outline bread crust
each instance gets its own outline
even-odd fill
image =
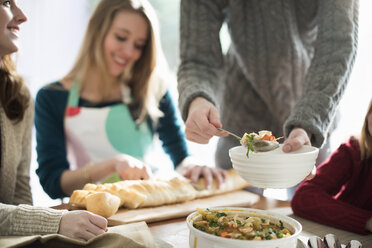
[[[75,190],[70,198],[69,204],[73,206],[85,208],[94,213],[98,214],[107,218],[115,214],[119,207],[123,207],[131,209],[146,207],[151,207],[188,201],[194,199],[228,192],[241,189],[250,186],[233,170],[228,170],[226,179],[223,184],[219,187],[217,182],[214,178],[211,188],[205,189],[205,182],[204,178],[200,178],[196,184],[192,185],[188,179],[176,177],[170,180],[153,179],[147,180],[127,180],[114,183],[100,184],[86,184],[82,190]]]

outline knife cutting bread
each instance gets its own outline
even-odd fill
[[[146,207],[151,207],[188,201],[195,199],[228,192],[240,189],[249,186],[234,170],[228,170],[226,179],[219,189],[215,179],[209,189],[204,188],[205,183],[204,178],[200,178],[196,185],[192,185],[187,178],[175,178],[168,180],[155,179],[145,180],[127,180],[114,183],[98,184],[86,184],[82,190],[75,190],[72,194],[70,198],[69,204],[75,207],[86,208],[87,210],[105,217],[106,218],[115,214],[119,207],[123,207],[131,209]]]

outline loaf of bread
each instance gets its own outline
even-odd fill
[[[136,208],[150,206],[156,206],[186,201],[196,198],[196,191],[188,181],[180,178],[174,178],[170,180],[151,179],[149,180],[127,180],[114,183],[109,183],[101,185],[89,184],[84,186],[83,190],[99,192],[107,192],[117,196],[120,198],[120,206],[128,208]]]
[[[114,195],[110,194],[106,192],[96,192],[96,193],[89,195],[86,200],[86,209],[91,212],[102,216],[106,218],[110,217],[116,213],[119,207],[120,203],[120,198]]]
[[[227,170],[227,175],[226,179],[223,184],[218,187],[218,184],[216,180],[213,180],[212,184],[211,184],[210,188],[206,189],[205,186],[205,180],[204,178],[200,178],[197,183],[196,185],[193,185],[197,192],[196,198],[200,198],[209,196],[214,195],[225,193],[236,190],[244,188],[249,186],[249,184],[239,176],[239,174],[234,170],[229,170],[228,172]]]
[[[201,177],[195,185],[191,184],[188,179],[182,178],[174,178],[170,180],[153,179],[147,180],[127,180],[114,183],[98,184],[86,184],[82,190],[75,190],[70,198],[70,204],[74,206],[86,208],[94,213],[107,217],[113,215],[119,207],[123,207],[133,209],[137,208],[158,206],[168,204],[183,202],[194,199],[227,192],[240,189],[249,186],[234,170],[227,171],[227,177],[223,184],[218,188],[216,180],[214,180],[210,188],[205,189],[205,179]],[[98,191],[102,194],[97,195]]]
[[[86,208],[89,211],[107,218],[115,214],[119,208],[120,202],[120,198],[112,194],[105,192],[100,192],[84,190],[75,190],[70,198],[70,204],[74,207]]]

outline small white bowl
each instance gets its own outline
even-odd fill
[[[272,151],[266,152],[249,152],[249,157],[246,156],[247,148],[243,146],[232,147],[229,151],[229,155],[232,162],[233,168],[237,171],[240,176],[253,186],[261,188],[288,188],[296,185],[305,179],[307,175],[311,172],[314,166],[319,152],[318,148],[310,146],[304,146],[296,151],[288,153],[284,153],[282,149],[282,143],[280,147]]]
[[[186,220],[187,225],[190,231],[189,238],[189,248],[225,248],[229,247],[244,248],[295,248],[297,244],[297,238],[302,230],[301,224],[297,221],[287,216],[256,209],[244,208],[222,207],[217,208],[209,208],[209,210],[216,210],[224,212],[228,215],[233,215],[237,214],[245,216],[252,216],[269,219],[274,223],[279,224],[279,220],[283,222],[284,226],[293,233],[290,237],[273,240],[262,240],[258,241],[248,240],[241,240],[225,238],[206,233],[193,227],[193,221],[201,217],[201,214],[197,211],[190,214]]]

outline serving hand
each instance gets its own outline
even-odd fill
[[[289,152],[295,151],[299,149],[304,145],[311,145],[310,138],[311,140],[311,134],[308,134],[304,129],[300,128],[294,128],[290,133],[288,137],[285,141],[283,147],[283,151],[288,153]]]
[[[294,128],[290,133],[288,137],[285,141],[283,147],[283,151],[287,153],[298,150],[299,149],[304,145],[310,145],[311,147],[311,134],[307,133],[304,129],[300,128]],[[305,179],[309,180],[315,177],[316,173],[316,167],[315,165],[313,169],[311,172]]]
[[[207,144],[213,136],[218,136],[223,137],[228,135],[227,133],[223,132],[217,130],[216,127],[222,127],[220,119],[220,115],[216,107],[210,102],[204,98],[200,97],[196,97],[192,102],[189,107],[188,116],[185,123],[185,130],[186,138],[191,141],[201,144]]]

